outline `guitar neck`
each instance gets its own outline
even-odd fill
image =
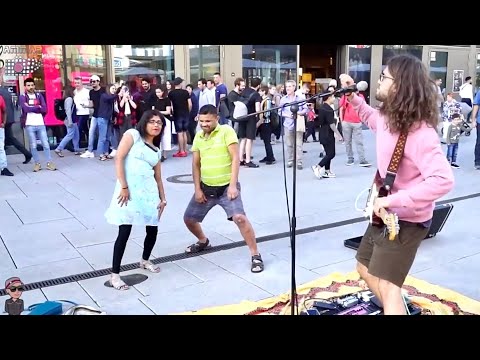
[[[380,208],[380,211],[379,211],[381,219],[385,222],[387,218],[389,215],[389,213],[384,208]]]

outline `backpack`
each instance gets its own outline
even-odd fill
[[[247,105],[255,93],[255,92],[256,91],[252,92],[248,98],[239,98],[241,99],[234,102],[233,119],[235,121],[247,121],[251,118],[246,118],[238,120],[236,119],[239,117],[248,115],[248,112]]]
[[[56,118],[61,121],[65,121],[67,117],[66,111],[65,108],[65,99],[55,99],[54,102],[54,113]],[[72,118],[75,113],[75,104],[73,101],[72,110]]]

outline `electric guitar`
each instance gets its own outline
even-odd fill
[[[370,189],[365,209],[364,210],[365,217],[369,218],[370,223],[374,226],[381,227],[385,226],[386,232],[388,233],[389,239],[394,241],[400,230],[397,214],[387,212],[385,209],[381,208],[380,211],[380,216],[377,216],[374,211],[374,203],[376,199],[380,197],[384,197],[388,196],[388,191],[382,183],[382,180],[377,170],[374,180]]]

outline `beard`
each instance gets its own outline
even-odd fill
[[[381,101],[379,102],[384,102],[386,100],[387,96],[387,95],[380,92],[378,88],[377,91],[375,95],[376,100]]]

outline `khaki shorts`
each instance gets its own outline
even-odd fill
[[[384,228],[369,225],[362,239],[358,249],[356,257],[357,261],[367,267],[370,274],[381,279],[389,281],[399,287],[402,287],[414,261],[417,251],[421,243],[428,233],[428,229],[424,225],[399,221],[400,230],[399,235],[395,240],[391,241],[384,234]]]

